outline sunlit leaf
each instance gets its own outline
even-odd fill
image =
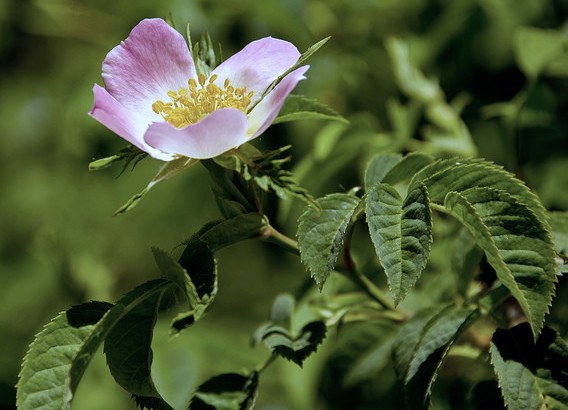
[[[504,191],[483,187],[470,189],[462,192],[451,192],[446,196],[445,207],[468,228],[487,256],[488,262],[493,266],[501,283],[508,288],[520,305],[528,320],[536,336],[540,330],[553,296],[556,279],[553,246],[545,226],[525,204],[519,202],[513,197]]]
[[[500,385],[505,403],[510,410],[539,410],[543,409],[558,410],[568,410],[568,381],[566,371],[568,367],[568,344],[552,329],[545,326],[535,343],[530,326],[524,322],[511,329],[499,329],[494,333],[490,348],[491,360]]]
[[[419,185],[410,191],[404,201],[392,186],[385,184],[377,184],[370,189],[366,197],[366,212],[370,235],[388,279],[389,287],[395,303],[400,303],[416,282],[426,264],[432,242],[432,226],[428,195],[424,186]]]
[[[478,315],[478,311],[473,308],[463,308],[452,306],[448,306],[424,311],[419,313],[402,327],[398,336],[394,343],[394,358],[397,374],[404,387],[407,409],[425,409],[429,408],[431,388],[441,365],[450,348],[460,334]]]
[[[76,389],[80,380],[99,344],[97,328],[97,324],[112,305],[100,302],[91,302],[84,305],[59,314],[36,336],[24,359],[17,386],[17,405],[19,409],[69,409]]]
[[[366,167],[364,179],[366,189],[369,190],[373,186],[383,181],[384,178],[394,166],[400,162],[403,158],[401,154],[386,154],[373,157]]]
[[[516,32],[514,46],[515,55],[519,66],[528,78],[536,78],[554,61],[566,53],[566,48],[568,40],[562,31],[547,30],[531,27],[522,27]]]
[[[347,194],[331,194],[317,201],[321,209],[309,206],[300,217],[297,235],[302,262],[308,267],[311,275],[321,289],[334,266],[343,244],[344,235],[352,216],[360,201],[357,197]]]

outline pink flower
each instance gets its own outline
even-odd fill
[[[276,117],[286,98],[310,66],[303,66],[286,75],[270,92],[264,95],[270,85],[296,63],[300,55],[295,46],[288,42],[269,37],[254,41],[214,69],[208,78],[197,74],[194,62],[183,37],[161,19],[147,19],[140,22],[131,32],[127,39],[109,52],[103,63],[102,75],[106,89],[94,84],[94,105],[89,115],[126,140],[155,158],[166,161],[181,157],[200,159],[212,158],[262,135]]]

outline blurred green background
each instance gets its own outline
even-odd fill
[[[152,190],[132,212],[115,218],[113,212],[148,182],[161,164],[148,158],[118,179],[119,167],[91,174],[86,167],[91,160],[112,155],[126,144],[87,115],[92,105],[92,85],[101,82],[101,64],[105,56],[142,18],[171,16],[182,33],[189,22],[194,38],[207,31],[228,57],[253,39],[270,36],[288,39],[302,51],[329,34],[333,39],[310,60],[312,67],[296,92],[322,101],[349,119],[351,124],[307,122],[273,126],[257,144],[269,148],[291,143],[298,180],[316,196],[357,185],[364,162],[374,153],[422,150],[438,155],[478,155],[504,165],[535,190],[549,209],[568,211],[568,84],[567,29],[568,0],[407,0],[161,0],[1,0],[0,5],[0,321],[0,408],[13,408],[19,364],[34,334],[51,318],[70,305],[93,299],[112,301],[137,284],[158,274],[149,247],[172,249],[208,221],[218,217],[204,171],[200,165]],[[272,299],[279,292],[299,287],[307,275],[297,260],[268,245],[250,242],[219,253],[220,294],[209,316],[181,337],[168,342],[166,320],[156,330],[156,378],[167,399],[181,407],[197,384],[217,373],[252,368],[268,354],[262,348],[250,349],[248,336],[267,317]],[[320,377],[322,359],[310,359],[303,371],[285,363],[273,366],[262,381],[258,407],[270,409],[340,408]],[[74,409],[131,409],[135,406],[126,393],[115,385],[100,354],[88,371],[78,391]],[[300,203],[273,204],[268,214],[284,232],[293,236]],[[410,49],[410,61],[427,75],[420,82],[397,77],[397,67],[405,66],[404,47]],[[551,315],[566,335],[568,308],[559,303]],[[422,98],[421,89],[432,85],[438,94],[436,102]],[[331,342],[322,347],[322,357],[332,349]],[[404,43],[386,42],[395,35]],[[558,300],[567,293],[560,288]]]

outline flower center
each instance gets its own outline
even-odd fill
[[[197,82],[193,79],[188,79],[188,88],[182,88],[177,91],[168,91],[167,95],[172,99],[172,102],[163,102],[159,100],[152,104],[152,108],[154,112],[161,115],[169,123],[177,128],[181,128],[198,122],[205,116],[219,109],[226,108],[234,108],[246,113],[254,92],[247,92],[246,87],[236,88],[230,85],[229,79],[226,79],[222,88],[214,84],[217,78],[216,74],[210,77],[207,82],[205,75],[199,73]]]

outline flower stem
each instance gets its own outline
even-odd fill
[[[274,243],[285,250],[294,254],[299,255],[299,250],[297,241],[285,235],[277,230],[272,226],[269,223],[260,233],[262,239],[268,242]]]
[[[271,354],[270,356],[261,363],[255,368],[255,371],[260,374],[274,362],[277,357],[277,355],[275,354]]]

